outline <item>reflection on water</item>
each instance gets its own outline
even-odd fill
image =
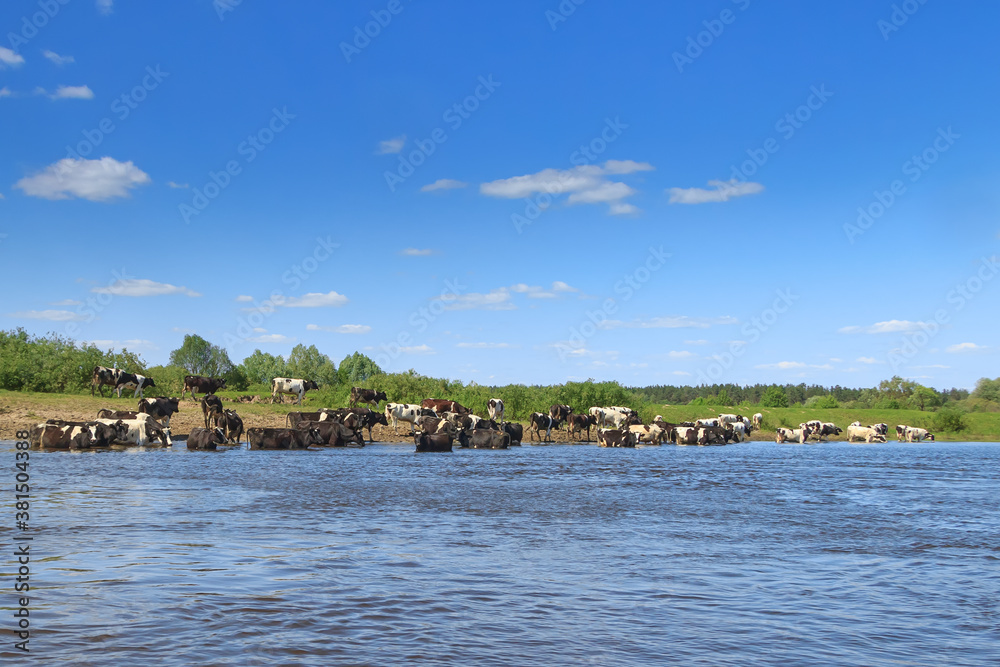
[[[157,450],[101,453],[32,453],[32,662],[37,664],[192,665],[346,664],[589,665],[719,664],[982,665],[1000,662],[1000,444],[800,445],[748,443],[727,447],[610,449],[557,446],[415,455],[409,445],[373,445],[362,450],[295,452]],[[11,622],[0,623],[0,658],[12,664]],[[1,444],[4,460],[13,461],[11,443]],[[0,529],[10,538],[12,514]]]

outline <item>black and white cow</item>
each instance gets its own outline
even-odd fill
[[[544,441],[552,442],[551,433],[552,429],[558,427],[559,421],[550,415],[536,412],[530,415],[529,440],[531,439],[532,434],[542,442],[542,439],[540,434],[541,430],[546,430]]]
[[[101,366],[95,366],[92,375],[92,382],[91,389],[93,397],[95,387],[97,387],[103,399],[103,386],[108,385],[114,390],[118,383],[118,380],[122,372],[119,368],[109,368]]]
[[[504,403],[501,399],[495,398],[490,398],[487,403],[488,412],[490,419],[502,422],[504,419]]]
[[[142,397],[144,388],[156,386],[152,378],[149,378],[142,375],[123,372],[120,375],[115,387],[118,398],[120,398],[122,389],[133,389],[134,393],[133,398]]]
[[[283,395],[288,394],[297,396],[296,404],[301,405],[305,393],[309,390],[318,390],[319,386],[317,382],[302,379],[290,378],[275,378],[271,380],[272,398],[272,404],[277,396],[278,402],[283,402]]]
[[[179,412],[179,398],[158,397],[154,398],[144,398],[139,400],[138,407],[138,412],[148,414],[166,427],[170,427],[170,420],[173,414]]]

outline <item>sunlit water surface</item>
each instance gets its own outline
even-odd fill
[[[946,443],[867,445],[746,443],[727,447],[651,447],[632,450],[563,445],[416,455],[411,445],[372,445],[362,450],[189,452],[183,449],[74,454],[32,452],[32,664],[119,665],[407,664],[520,665],[800,664],[805,665],[987,665],[1000,663],[1000,443]],[[0,661],[14,663],[10,558],[4,556]],[[13,488],[13,445],[0,442],[5,471],[5,496]],[[2,534],[13,535],[13,507],[7,503]]]

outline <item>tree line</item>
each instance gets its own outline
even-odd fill
[[[318,396],[331,405],[346,405],[351,386],[382,389],[396,402],[417,402],[428,397],[448,397],[470,407],[483,405],[491,396],[503,396],[510,414],[523,417],[540,407],[562,402],[573,406],[651,404],[678,405],[787,407],[797,405],[818,408],[856,408],[981,411],[1000,411],[1000,379],[981,378],[973,392],[955,388],[940,391],[894,375],[871,388],[791,384],[748,385],[722,384],[694,386],[657,385],[642,387],[624,387],[615,382],[569,382],[559,385],[529,385],[484,386],[419,375],[416,371],[387,374],[369,357],[359,352],[348,355],[338,365],[314,346],[296,345],[286,358],[256,350],[237,364],[231,360],[226,350],[197,335],[186,335],[180,347],[170,353],[168,366],[147,366],[141,356],[126,349],[104,351],[91,344],[80,344],[57,334],[36,336],[19,329],[0,332],[0,388],[7,390],[68,393],[89,391],[94,366],[115,367],[153,377],[159,393],[179,395],[185,374],[225,377],[229,391],[269,394],[272,377],[298,377],[317,381],[322,386]]]

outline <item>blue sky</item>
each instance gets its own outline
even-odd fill
[[[764,3],[759,0],[664,3],[517,1],[495,4],[448,2],[260,3],[214,0],[142,3],[119,0],[4,2],[0,46],[0,252],[6,277],[0,324],[136,350],[151,364],[162,363],[189,331],[226,346],[235,361],[258,349],[284,355],[297,343],[315,344],[336,361],[359,349],[386,368],[486,383],[614,379],[628,385],[781,382],[869,386],[896,373],[936,387],[971,386],[979,376],[997,376],[998,166],[996,4],[985,2]]]

